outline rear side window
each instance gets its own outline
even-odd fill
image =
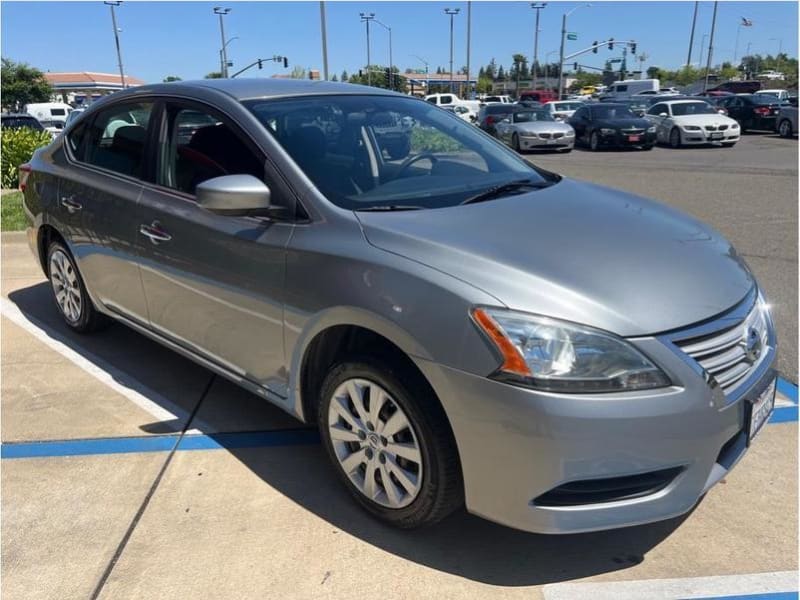
[[[51,116],[64,116],[67,114],[66,113],[65,109],[61,108],[54,108],[50,109]]]
[[[41,131],[44,128],[39,121],[32,117],[2,117],[2,126],[6,128],[28,128]]]
[[[152,102],[138,102],[114,105],[98,113],[88,127],[82,124],[74,129],[69,136],[68,143],[76,159],[82,162],[121,174],[137,178],[143,178],[145,159],[144,153],[148,126],[153,107]]]

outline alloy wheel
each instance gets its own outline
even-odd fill
[[[385,389],[374,382],[354,377],[345,381],[337,387],[329,404],[328,415],[328,430],[335,455],[340,466],[353,484],[367,498],[387,508],[398,509],[410,505],[418,495],[422,485],[423,470],[422,455],[417,435],[406,413]]]
[[[599,138],[598,133],[594,132],[591,134],[590,141],[590,146],[593,151],[595,151],[599,149]]]
[[[69,257],[62,250],[56,250],[51,254],[49,266],[50,279],[58,306],[65,318],[71,323],[77,323],[81,318],[83,306],[80,285],[76,271]]]
[[[673,129],[670,134],[670,144],[672,148],[679,148],[681,144],[680,133],[677,129]]]
[[[792,132],[791,131],[791,123],[787,120],[783,120],[780,124],[779,128],[779,132],[782,137],[790,137]]]

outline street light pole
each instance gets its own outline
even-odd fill
[[[370,26],[369,28],[370,21],[374,20],[374,13],[360,13],[361,22],[364,22],[366,25],[366,32],[367,54],[367,65],[368,85],[372,86],[371,85],[371,71],[370,64],[371,66],[370,51]]]
[[[111,10],[112,24],[114,32],[118,64],[121,80],[121,85],[123,89],[126,87],[120,46],[119,35],[115,14],[115,8],[121,4],[121,0],[108,0],[103,3],[109,5]]]
[[[703,93],[707,90],[713,51],[713,45],[718,2],[715,0],[712,18],[711,32],[710,33],[705,77],[704,82]]]
[[[228,78],[228,69],[227,65],[228,61],[227,59],[226,42],[224,30],[223,16],[229,14],[231,11],[231,8],[213,7],[213,13],[219,15],[220,30],[221,38],[221,78]]]
[[[563,14],[562,21],[561,42],[560,49],[559,72],[558,99],[561,100],[563,91],[563,83],[564,79],[563,74],[564,56],[565,40],[567,31],[566,30],[567,17],[580,7],[591,7],[591,4],[586,3],[573,8],[573,9]]]
[[[545,58],[545,83],[546,89],[550,90],[551,89],[549,77],[549,56],[559,53],[555,50],[550,52],[546,53]]]
[[[538,41],[539,29],[540,11],[546,7],[547,3],[543,2],[532,2],[530,6],[536,13],[534,39],[534,49],[532,65],[532,88],[536,90],[538,53]]]
[[[470,63],[471,55],[471,0],[468,0],[467,5],[467,48],[466,65],[467,69],[466,78],[467,93],[468,99],[474,98],[470,82],[470,75],[471,67]]]
[[[325,4],[324,0],[320,0],[320,14],[321,36],[322,47],[323,67],[323,78],[327,81],[329,77],[328,66],[327,41],[326,26],[326,19]]]
[[[698,63],[698,68],[701,68],[703,63],[703,54],[705,45],[705,41],[708,37],[708,33],[704,33],[701,40],[700,55],[700,57]]]
[[[699,1],[695,1],[694,11],[690,36],[688,52],[687,60],[686,65],[687,68],[691,66],[691,59],[693,43],[695,32],[698,10]]]
[[[389,89],[394,90],[394,86],[393,84],[394,78],[393,69],[392,46],[392,29],[377,19],[373,19],[375,23],[380,25],[388,31],[389,39],[389,79],[387,82]]]
[[[454,9],[446,8],[444,10],[445,14],[450,15],[450,62],[449,60],[450,68],[450,92],[453,93],[454,84],[453,75],[453,64],[454,42],[454,22],[453,17],[461,12],[459,8]]]
[[[775,69],[777,71],[779,71],[780,65],[780,56],[782,53],[782,39],[780,38],[769,38],[769,41],[777,41],[779,42],[778,49],[778,55],[776,56]]]

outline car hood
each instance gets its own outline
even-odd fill
[[[439,209],[385,213],[357,212],[369,244],[426,265],[467,282],[497,298],[498,302],[512,309],[536,313],[598,327],[625,336],[647,335],[675,329],[715,316],[739,302],[754,285],[751,273],[730,244],[718,233],[685,214],[658,203],[605,187],[565,179],[549,188],[470,205]]]
[[[645,118],[623,118],[619,119],[599,119],[592,122],[597,127],[601,127],[618,129],[641,128],[647,129],[651,124]]]
[[[540,132],[561,132],[566,133],[573,129],[571,126],[565,123],[558,121],[543,121],[539,122],[533,122],[515,123],[514,126],[518,131],[523,132],[539,133]]]
[[[702,114],[675,116],[672,119],[677,123],[683,125],[695,125],[699,126],[704,125],[731,125],[736,122],[734,119],[717,113],[718,114]]]

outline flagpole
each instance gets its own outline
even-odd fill
[[[741,21],[737,28],[737,32],[735,42],[735,47],[733,61],[733,65],[735,68],[737,59],[738,51],[739,38],[742,25]]]

